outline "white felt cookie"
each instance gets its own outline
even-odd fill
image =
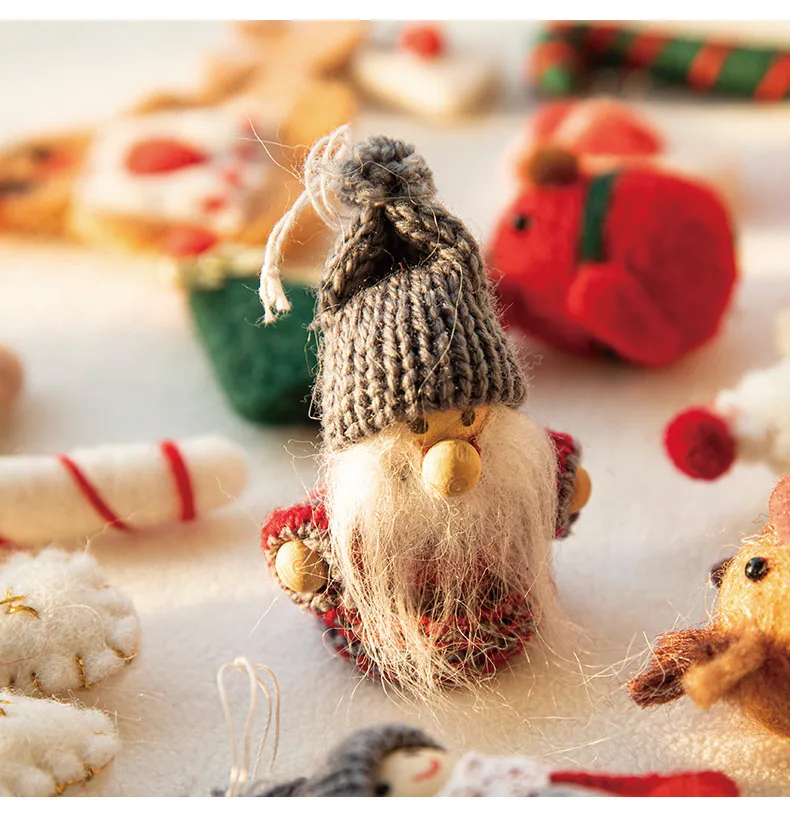
[[[21,553],[13,556],[0,573],[0,687],[12,687],[24,693],[63,694],[81,688],[88,688],[124,667],[135,656],[139,632],[139,622],[128,595],[108,585],[94,558],[84,552],[67,553],[56,549],[46,549],[34,557]]]
[[[117,733],[110,718],[99,710],[24,696],[0,689],[0,796],[48,796],[62,793],[68,785],[87,780],[112,760],[119,746]]]

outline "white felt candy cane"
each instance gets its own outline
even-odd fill
[[[109,527],[125,531],[177,521],[189,521],[231,501],[244,487],[247,473],[245,452],[237,445],[219,437],[201,437],[180,442],[166,441],[156,444],[134,444],[91,448],[56,456],[0,456],[0,547],[25,547],[72,540],[98,533]]]

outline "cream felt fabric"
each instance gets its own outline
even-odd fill
[[[67,695],[77,690],[90,687],[122,669],[135,657],[139,635],[139,622],[129,597],[121,591],[110,586],[93,557],[84,552],[68,553],[48,548],[34,556],[23,553],[15,554],[0,569],[0,687],[8,686],[28,694]]]
[[[745,794],[790,793],[790,744],[751,725],[726,705],[703,713],[688,702],[644,712],[629,702],[623,683],[641,666],[648,645],[660,631],[705,620],[712,593],[706,581],[708,566],[732,552],[742,536],[758,532],[776,476],[765,466],[741,462],[715,484],[694,482],[677,473],[661,447],[662,430],[672,416],[692,403],[707,403],[747,372],[776,362],[771,336],[772,316],[790,300],[785,212],[790,211],[790,115],[784,110],[708,103],[704,109],[669,103],[645,104],[647,115],[680,141],[730,149],[755,192],[740,238],[744,280],[720,338],[676,367],[653,373],[547,353],[533,369],[527,408],[535,418],[579,438],[593,483],[593,495],[570,539],[555,547],[555,574],[562,605],[581,628],[585,643],[572,642],[557,669],[539,649],[501,673],[475,707],[451,694],[449,707],[428,711],[394,701],[373,681],[361,681],[345,661],[330,658],[314,620],[296,609],[268,575],[259,550],[259,525],[272,507],[298,501],[313,485],[313,434],[304,430],[269,430],[248,425],[230,411],[191,332],[183,292],[161,283],[156,262],[55,246],[0,242],[0,317],[3,341],[23,357],[28,385],[0,442],[4,454],[50,453],[98,444],[217,433],[243,444],[250,457],[251,485],[234,503],[194,524],[126,534],[106,531],[89,543],[108,581],[130,593],[141,620],[140,654],[126,672],[79,695],[117,710],[122,747],[113,766],[76,792],[100,795],[205,795],[228,784],[230,745],[215,684],[216,668],[240,655],[273,667],[282,689],[282,734],[275,775],[283,779],[310,772],[329,748],[357,727],[396,720],[420,727],[454,751],[527,754],[555,767],[633,773],[720,768],[739,781]],[[105,114],[149,88],[168,59],[175,80],[188,82],[201,48],[211,43],[206,24],[74,24],[68,37],[52,25],[46,51],[32,24],[2,24],[0,36],[5,61],[27,66],[34,51],[41,66],[0,87],[0,102],[10,131]],[[387,132],[413,141],[435,169],[437,185],[447,204],[485,237],[513,186],[500,155],[523,129],[527,110],[523,95],[512,99],[513,111],[455,127],[432,128],[390,115],[368,113],[360,122],[359,132]],[[487,35],[513,62],[512,84],[528,31],[512,24]],[[247,710],[247,685],[229,679],[230,702],[240,730]],[[78,98],[55,95],[66,86],[83,91]],[[163,62],[150,61],[154,50],[161,50]]]
[[[68,786],[86,781],[110,763],[119,748],[117,731],[110,717],[98,710],[51,700],[36,699],[0,689],[0,796],[48,796],[62,793]]]
[[[0,534],[12,543],[25,547],[53,543],[67,544],[100,532],[109,525],[107,513],[100,513],[58,456],[17,456],[0,456]],[[69,463],[90,483],[112,519],[115,515],[127,529],[135,529],[179,522],[184,512],[184,501],[173,474],[173,469],[160,444],[146,442],[133,444],[100,445],[68,452]],[[170,443],[183,465],[189,484],[189,505],[191,513],[200,516],[231,501],[243,488],[246,481],[246,458],[243,449],[223,438],[204,436]]]

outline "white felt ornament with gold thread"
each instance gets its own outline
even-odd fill
[[[92,686],[123,669],[136,655],[139,638],[139,621],[128,596],[108,583],[93,557],[84,552],[68,553],[48,548],[34,557],[24,554],[14,555],[0,571],[0,687],[13,687],[16,691],[33,695],[63,695]]]
[[[0,689],[0,796],[49,796],[62,794],[68,786],[87,781],[111,762],[119,747],[117,732],[109,716],[99,710],[47,700],[36,699]]]
[[[275,575],[294,601],[320,619],[325,641],[367,673],[375,673],[425,698],[442,685],[474,685],[523,648],[535,633],[544,638],[561,619],[551,576],[551,540],[566,535],[589,496],[589,480],[579,466],[579,448],[569,435],[547,432],[519,409],[528,395],[525,376],[495,314],[485,267],[475,238],[437,198],[430,168],[409,143],[380,136],[352,145],[347,130],[339,130],[313,148],[305,167],[305,192],[274,230],[261,273],[261,296],[268,322],[289,308],[278,271],[282,246],[301,209],[310,203],[338,235],[320,284],[314,325],[322,334],[315,399],[322,422],[321,486],[302,505],[274,511],[262,528],[262,548]]]

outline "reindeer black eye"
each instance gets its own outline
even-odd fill
[[[514,216],[512,223],[515,230],[520,232],[528,229],[531,224],[531,219],[528,215],[519,214]]]
[[[474,410],[470,408],[463,411],[461,418],[461,422],[463,426],[468,427],[474,424],[476,416]]]
[[[758,582],[765,578],[769,570],[769,563],[765,558],[759,557],[753,557],[745,564],[745,574],[747,578],[754,582]]]
[[[374,794],[377,796],[387,796],[391,789],[390,785],[387,783],[378,783],[374,788]]]

